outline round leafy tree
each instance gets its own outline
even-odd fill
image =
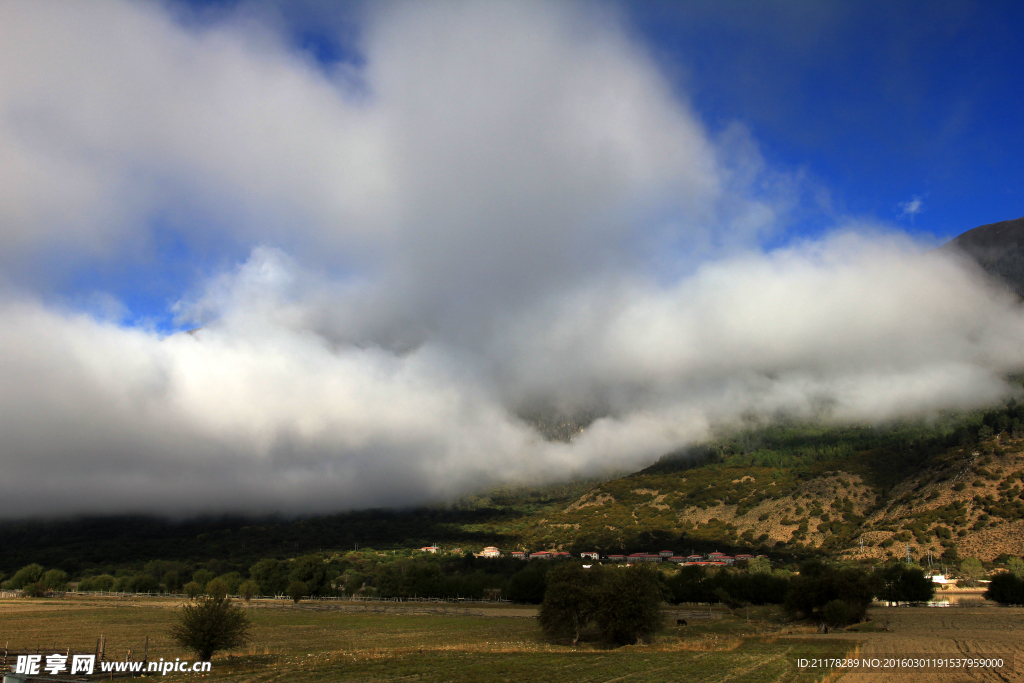
[[[217,652],[237,648],[251,641],[251,622],[245,611],[231,604],[227,597],[201,597],[191,603],[184,605],[179,612],[177,621],[170,630],[170,636],[177,644],[196,653],[199,660],[207,661]]]

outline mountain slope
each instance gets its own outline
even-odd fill
[[[945,251],[958,251],[965,254],[978,263],[985,272],[1004,283],[1008,288],[1019,296],[1024,297],[1024,217],[981,226],[965,232],[941,247]]]
[[[831,556],[875,557],[904,556],[908,545],[915,558],[973,556],[989,560],[1003,554],[1024,555],[1024,408],[1011,401],[1005,407],[965,416],[950,416],[936,424],[900,424],[883,428],[798,425],[752,429],[670,457],[634,475],[600,484],[559,511],[539,513],[519,523],[518,530],[496,527],[528,549],[551,547],[578,550],[597,548],[605,551],[743,549],[796,555],[821,552]]]

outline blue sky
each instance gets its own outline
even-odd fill
[[[769,161],[804,169],[827,189],[837,210],[894,222],[910,233],[928,233],[945,240],[975,226],[1024,216],[1024,165],[1021,161],[1024,139],[1020,113],[1024,100],[1024,4],[1013,2],[668,2],[626,4],[629,14],[661,59],[671,68],[711,127],[736,118],[748,125]],[[920,197],[919,213],[906,213],[899,207]]]

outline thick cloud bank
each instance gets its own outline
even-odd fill
[[[9,2],[0,7],[0,260],[7,282],[0,298],[0,515],[94,511],[310,511],[439,500],[494,483],[532,481],[637,467],[744,415],[802,415],[837,420],[875,420],[985,404],[1006,394],[1001,375],[1024,364],[1024,315],[957,261],[896,239],[843,234],[763,254],[756,239],[779,228],[797,193],[794,179],[767,169],[741,126],[711,135],[613,14],[592,15],[570,4],[460,3],[375,6],[362,25],[360,65],[324,66],[288,45],[287,32],[263,15],[242,14],[210,23],[178,21],[163,6],[123,2],[63,4]],[[33,290],[61,269],[102,268],[149,250],[163,230],[190,246],[250,255],[204,282],[183,282],[175,313],[196,331],[167,335],[49,304]],[[570,443],[547,442],[518,415],[538,410],[601,416]]]

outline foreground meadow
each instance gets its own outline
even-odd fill
[[[285,680],[316,681],[513,681],[529,676],[539,680],[586,681],[659,681],[674,680],[713,681],[816,681],[821,676],[798,672],[794,660],[801,656],[840,656],[856,647],[856,643],[816,635],[809,629],[784,628],[769,610],[752,611],[750,617],[715,614],[716,619],[689,619],[689,627],[670,626],[651,644],[607,650],[592,642],[574,647],[545,642],[530,608],[504,607],[460,609],[435,605],[388,607],[333,605],[331,609],[278,603],[249,608],[255,627],[253,643],[243,651],[215,655],[213,670],[206,678],[219,681],[255,682]],[[191,657],[166,638],[178,601],[157,599],[65,599],[13,599],[0,601],[0,638],[12,650],[66,650],[93,652],[102,633],[107,659],[141,658],[148,645],[149,660]],[[162,677],[169,682],[191,678],[185,674]]]
[[[861,657],[882,658],[892,655],[938,657],[1000,657],[1013,662],[1010,672],[981,671],[942,673],[907,670],[883,674],[849,673],[839,679],[843,683],[866,683],[880,681],[895,683],[925,683],[937,680],[947,683],[963,681],[1024,681],[1024,608],[1010,608],[984,603],[963,607],[937,608],[918,607],[878,608],[870,611],[872,622],[888,630],[835,634],[836,638],[857,642],[857,652]]]

